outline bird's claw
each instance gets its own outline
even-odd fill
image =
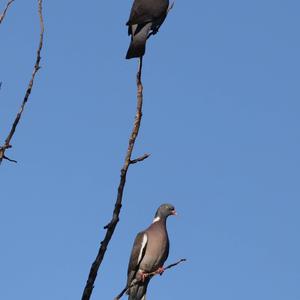
[[[163,274],[165,270],[164,271],[164,267],[160,267],[154,272],[157,274],[162,275]]]
[[[145,282],[145,281],[148,276],[148,274],[144,272],[141,272],[141,282]]]

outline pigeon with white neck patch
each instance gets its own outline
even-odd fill
[[[129,288],[127,292],[129,300],[145,300],[147,287],[152,276],[147,276],[147,274],[154,272],[161,274],[163,271],[163,266],[169,254],[169,240],[166,225],[167,218],[171,215],[177,215],[174,206],[170,204],[162,204],[158,209],[151,225],[144,231],[138,233],[135,239],[129,262],[127,277],[127,287]],[[134,280],[137,283],[131,286]]]

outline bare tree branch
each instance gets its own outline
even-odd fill
[[[164,268],[164,271],[166,271],[166,270],[171,268],[181,263],[182,262],[184,262],[188,260],[186,259],[180,259],[180,260],[172,264],[171,264]]]
[[[130,160],[130,164],[134,164],[138,162],[140,162],[146,159],[151,155],[149,154],[145,153],[147,154],[145,154],[142,156],[132,160]]]
[[[10,159],[8,159],[5,155],[5,151],[10,148],[12,147],[10,143],[21,117],[32,90],[33,85],[36,74],[40,68],[41,52],[43,45],[44,28],[44,24],[42,10],[42,4],[43,0],[38,0],[38,11],[40,23],[40,36],[39,43],[37,51],[36,59],[32,75],[27,88],[23,101],[19,110],[13,123],[10,131],[5,141],[3,146],[0,146],[0,165],[3,159],[5,159],[9,160],[10,161],[14,161]]]
[[[139,65],[137,75],[137,105],[135,118],[131,134],[129,139],[127,152],[125,158],[124,164],[121,170],[120,178],[120,182],[118,188],[117,197],[111,221],[104,228],[106,232],[105,236],[100,245],[97,256],[90,269],[89,275],[82,295],[82,300],[89,300],[91,296],[94,286],[95,281],[97,276],[98,270],[102,262],[108,246],[117,225],[119,221],[119,217],[122,205],[123,194],[124,188],[126,181],[126,177],[129,166],[132,164],[131,157],[135,143],[137,137],[139,132],[142,116],[143,94],[143,86],[141,81],[142,67],[142,56],[139,60]],[[148,158],[144,156],[143,159],[139,159],[135,162]]]
[[[9,0],[7,3],[5,8],[3,12],[0,16],[0,24],[1,24],[5,17],[8,9],[9,9],[9,6],[15,1],[13,0]]]
[[[167,12],[168,14],[172,8],[173,9],[175,2],[174,0],[169,6]]]
[[[10,157],[8,157],[4,155],[3,154],[3,159],[6,160],[7,160],[11,162],[17,163],[17,161],[9,158]]]
[[[113,299],[115,300],[119,300],[128,290],[129,289],[134,286],[138,284],[142,280],[136,280],[136,279],[129,285],[131,286],[127,286]],[[171,264],[164,268],[164,271],[173,267],[181,263],[186,261],[186,259],[180,259],[180,260],[172,264]],[[146,277],[158,275],[159,273],[155,271],[155,272],[146,273],[144,274],[144,278]],[[163,273],[159,274],[162,275]]]

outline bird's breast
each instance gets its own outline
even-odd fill
[[[162,267],[164,263],[167,258],[169,250],[169,241],[167,231],[163,229],[158,229],[149,231],[146,251],[143,260],[141,261],[140,268],[147,272],[151,272],[156,271],[160,267]]]

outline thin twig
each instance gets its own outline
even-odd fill
[[[141,81],[142,67],[142,57],[139,61],[139,66],[137,74],[137,105],[135,118],[133,128],[129,139],[127,152],[125,158],[124,164],[121,170],[120,178],[120,182],[118,188],[117,197],[111,221],[104,228],[106,232],[105,236],[100,245],[97,256],[90,269],[89,275],[82,295],[82,300],[89,300],[93,291],[94,285],[97,275],[98,270],[102,262],[108,246],[117,225],[122,205],[123,194],[124,188],[126,181],[126,177],[128,169],[131,163],[131,157],[135,143],[137,137],[139,132],[142,116],[143,94],[143,86]]]
[[[114,300],[118,300],[131,288],[141,282],[141,280],[135,280],[137,279],[133,280],[130,286],[126,286],[114,299]],[[172,264],[171,264],[164,268],[164,271],[173,267],[181,263],[186,261],[186,259],[180,259],[180,260]],[[156,272],[144,273],[144,278],[147,277],[151,276],[152,277],[159,274],[161,275],[164,273],[159,273],[155,271]]]
[[[17,163],[17,161],[9,158],[10,157],[8,157],[4,155],[3,154],[3,159],[6,160],[11,161],[9,162]]]
[[[40,25],[40,36],[39,43],[37,51],[36,59],[32,75],[27,88],[23,101],[19,110],[13,123],[10,131],[5,141],[3,146],[0,146],[0,165],[2,161],[4,158],[5,160],[5,151],[10,148],[12,147],[10,143],[21,117],[32,90],[33,85],[36,74],[40,68],[41,55],[41,51],[43,46],[44,26],[43,16],[42,11],[42,1],[44,0],[38,0],[38,10]],[[11,162],[11,159],[7,159],[10,160]]]
[[[171,9],[173,9],[175,2],[174,0],[169,6],[167,10],[167,15],[169,13]]]
[[[15,1],[13,0],[9,0],[7,3],[5,8],[3,12],[0,16],[0,25],[4,19],[8,9],[9,9],[9,6]]]
[[[138,162],[140,162],[146,159],[151,155],[149,154],[145,153],[147,154],[145,154],[142,156],[132,160],[130,160],[130,164],[134,164]]]
[[[175,263],[171,264],[164,268],[164,271],[166,271],[166,270],[171,268],[181,263],[182,262],[184,262],[188,260],[186,259],[181,259]]]

